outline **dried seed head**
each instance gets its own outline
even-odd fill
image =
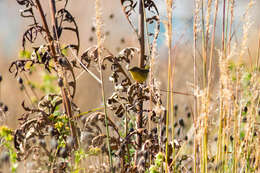
[[[242,122],[246,123],[247,121],[247,117],[243,117]]]
[[[3,78],[1,74],[0,75],[0,82],[2,82]]]
[[[23,83],[23,79],[20,77],[18,77],[17,80],[20,85],[24,84]]]
[[[17,61],[17,66],[21,68],[23,65],[20,61]]]
[[[123,38],[122,37],[120,41],[123,45],[125,43],[125,39]]]
[[[92,36],[90,37],[89,38],[89,42],[93,42],[94,38]]]
[[[65,67],[69,68],[70,66],[69,62],[68,61],[65,57],[61,57],[57,59],[59,60],[58,61],[61,66],[67,68]]]
[[[3,112],[7,112],[8,110],[8,106],[6,105],[4,105],[3,110]]]
[[[62,147],[58,150],[60,151],[58,152],[60,157],[64,158],[68,157],[68,151],[66,147]]]
[[[178,111],[178,105],[176,103],[174,106],[174,110],[177,111]]]
[[[92,26],[91,29],[92,32],[95,32],[96,30],[95,26]]]
[[[190,118],[191,116],[191,112],[188,112],[187,114],[187,118]]]
[[[111,32],[107,31],[105,33],[106,36],[110,35],[110,33]]]
[[[248,108],[249,107],[245,106],[243,111],[246,113],[248,112]]]
[[[188,140],[188,136],[186,135],[184,138],[185,142],[186,141]]]
[[[129,130],[130,133],[134,131],[134,128],[132,126]]]
[[[112,19],[114,18],[114,14],[113,13],[109,15],[109,18]]]
[[[64,83],[63,84],[63,80],[64,79],[60,78],[58,80],[58,85],[59,87],[63,87]]]
[[[177,136],[179,136],[181,131],[181,128],[178,128],[177,132]]]
[[[230,139],[231,143],[233,140],[233,136],[231,134]]]
[[[179,119],[179,125],[182,127],[186,126],[185,125],[184,121],[181,117],[181,119]]]
[[[152,133],[157,134],[157,127],[154,127],[151,131]]]

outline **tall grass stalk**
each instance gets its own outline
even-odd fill
[[[105,121],[106,131],[107,145],[109,156],[110,171],[114,172],[112,155],[111,152],[110,140],[110,136],[108,124],[108,118],[106,100],[105,90],[104,81],[104,75],[102,69],[102,53],[101,51],[104,39],[103,37],[102,28],[103,24],[101,12],[101,4],[100,0],[96,0],[95,4],[96,20],[96,33],[97,39],[98,55],[99,63],[100,75],[102,91],[102,98],[104,105]]]
[[[167,18],[168,18],[166,30],[167,30],[167,36],[166,34],[167,39],[168,53],[168,79],[167,90],[170,91],[172,82],[172,86],[174,81],[172,79],[172,62],[171,56],[172,58],[172,52],[171,48],[172,44],[172,18],[173,4],[173,0],[168,0],[166,1],[167,9]],[[171,97],[172,93],[168,92],[167,95],[167,105],[166,124],[166,149],[165,159],[166,165],[165,172],[168,172],[168,159],[169,155],[168,151],[169,133],[169,118],[170,112],[174,110],[172,109],[171,111],[170,103],[170,102],[174,100]],[[174,147],[174,142],[173,145]],[[174,151],[173,152],[174,154]]]
[[[259,31],[258,42],[258,47],[257,52],[256,65],[256,70],[259,71],[259,67],[260,55],[260,29],[259,27]]]
[[[197,56],[196,58],[197,48],[197,34],[199,29],[197,24],[199,17],[199,11],[200,9],[199,4],[199,0],[194,0],[195,8],[194,6],[193,23],[193,83],[194,87],[193,90],[194,96],[193,105],[194,109],[193,114],[193,123],[195,128],[194,133],[194,139],[193,144],[194,142],[194,148],[193,152],[194,156],[194,160],[193,165],[194,173],[197,173],[197,138],[196,140],[197,132],[197,109],[197,101],[196,88],[198,84],[197,79],[197,73],[196,62]]]

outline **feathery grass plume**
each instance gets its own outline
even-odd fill
[[[229,32],[228,36],[229,35],[227,46],[228,44],[228,52],[230,52],[231,41],[232,37],[232,32],[233,26],[232,28],[234,17],[234,12],[235,0],[230,0],[230,17]]]
[[[197,123],[197,117],[198,113],[197,104],[196,92],[195,88],[198,87],[197,74],[197,55],[196,57],[197,52],[197,48],[198,32],[199,34],[201,29],[200,22],[200,17],[199,15],[201,0],[194,0],[194,4],[195,6],[193,14],[193,89],[194,99],[193,103],[194,111],[194,121],[193,123],[195,128],[194,133],[194,152],[193,150],[194,157],[194,161],[193,165],[194,173],[197,173],[197,158],[198,160],[197,153],[197,141],[196,137],[197,133],[197,126],[196,121]]]
[[[212,66],[213,54],[215,43],[215,38],[216,26],[217,18],[218,10],[219,0],[215,0],[215,4],[214,5],[215,9],[213,23],[214,21],[213,26],[213,31],[211,37],[211,43],[210,50],[209,61],[208,78],[208,83],[207,90],[208,88],[207,94],[208,100],[210,97],[210,91],[211,85],[212,75],[211,77],[212,70]]]
[[[211,16],[212,4],[212,0],[208,0],[207,4],[207,8],[206,23],[206,43],[205,48],[206,46],[206,50],[207,52],[207,47],[209,39],[210,29],[210,22]]]
[[[260,54],[260,29],[259,27],[258,41],[257,55],[256,60],[256,70],[257,72],[259,68]]]
[[[100,0],[96,0],[95,3],[96,21],[96,34],[97,38],[98,56],[99,66],[101,83],[102,91],[102,99],[104,104],[105,120],[106,131],[107,141],[107,145],[109,156],[110,171],[114,172],[112,155],[111,152],[110,141],[110,137],[108,123],[106,100],[105,92],[104,79],[102,68],[102,52],[101,52],[104,42],[104,36],[102,32],[102,28],[103,24],[101,8],[101,4]]]
[[[158,61],[157,56],[158,58],[157,45],[157,39],[154,39],[152,45],[151,55],[150,64],[149,73],[150,75],[149,79],[150,87],[149,85],[150,93],[150,94],[154,94],[152,93],[156,92],[155,89],[159,91],[159,86],[157,81],[154,75],[155,68],[155,64],[157,64],[154,62]],[[151,120],[149,117],[148,122],[149,120],[148,125],[148,129],[150,132],[151,126]],[[157,28],[156,27],[155,32],[156,35],[159,34],[160,30]],[[152,110],[152,97],[151,95],[150,104],[150,110]],[[152,111],[151,111],[150,116],[151,118],[152,112]]]
[[[243,29],[243,36],[240,50],[239,61],[242,61],[242,59],[244,55],[248,48],[247,44],[248,40],[248,36],[251,25],[252,27],[253,21],[251,17],[250,12],[250,11],[255,3],[255,1],[254,0],[250,0],[247,6],[247,8],[243,16],[243,22],[244,20]]]

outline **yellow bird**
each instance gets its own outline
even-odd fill
[[[140,68],[135,66],[133,67],[128,70],[130,73],[132,77],[135,81],[139,83],[144,83],[142,82],[146,81],[147,77],[148,77],[149,69]]]

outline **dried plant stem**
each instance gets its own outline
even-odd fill
[[[100,0],[96,0],[95,6],[96,16],[96,32],[97,40],[98,54],[99,64],[100,74],[102,93],[102,98],[104,105],[105,121],[106,131],[107,145],[109,156],[110,171],[113,172],[114,172],[112,155],[111,153],[110,138],[110,134],[108,124],[108,118],[107,109],[105,92],[104,79],[102,68],[102,60],[101,51],[103,42],[102,37],[102,29],[101,29],[103,21],[102,23],[102,21]]]
[[[206,43],[205,29],[205,25],[204,10],[204,0],[201,0],[201,13],[202,21],[201,19],[202,25],[202,45],[201,43],[202,47],[202,51],[203,67],[203,88],[207,87],[206,86],[206,79],[207,75],[206,77],[207,71],[206,73],[207,65],[207,58]]]
[[[79,143],[77,135],[76,128],[73,121],[72,122],[73,117],[73,113],[71,109],[71,102],[69,97],[70,97],[66,87],[63,87],[61,88],[62,92],[63,104],[66,112],[69,117],[69,124],[72,136],[75,141],[75,148],[76,150],[79,146]],[[51,15],[53,32],[53,38],[55,42],[56,40],[56,44],[54,46],[54,42],[52,42],[51,46],[55,48],[52,49],[57,49],[56,54],[53,55],[56,56],[57,52],[61,51],[60,50],[58,43],[57,32],[57,20],[55,16],[56,14],[56,4],[55,0],[50,0],[49,3],[50,7],[50,11]],[[64,71],[63,68],[59,68],[58,71],[59,75],[63,78],[66,83],[67,79]]]
[[[43,24],[43,26],[47,35],[48,42],[50,43],[50,47],[52,55],[52,58],[53,56],[55,62],[57,62],[56,52],[54,47],[53,42],[49,29],[44,13],[40,2],[39,0],[35,0],[36,4],[40,14]]]
[[[230,9],[230,17],[229,32],[228,47],[228,53],[230,53],[231,44],[232,34],[232,29],[234,14],[234,10],[235,0],[229,0],[231,4]]]
[[[139,18],[138,37],[140,48],[139,66],[140,68],[144,68],[145,52],[145,40],[144,29],[145,25],[144,20],[144,9],[143,0],[139,0]],[[142,128],[143,124],[143,102],[141,101],[139,101],[137,108],[138,111],[136,121],[136,128],[138,129]],[[137,134],[136,142],[138,147],[138,149],[140,149],[142,145],[142,134],[141,132]],[[142,89],[143,88],[139,87],[139,97],[142,98]],[[137,152],[136,150],[135,157],[135,166],[137,163]]]
[[[208,77],[208,81],[207,94],[208,99],[210,98],[210,94],[211,82],[212,77],[211,76],[212,68],[212,64],[213,54],[215,43],[215,39],[216,25],[218,10],[218,4],[219,4],[218,0],[215,0],[215,10],[214,17],[213,30],[211,40],[210,54],[209,63]]]
[[[193,105],[194,109],[193,118],[193,123],[195,128],[194,133],[194,142],[193,140],[194,146],[193,150],[194,158],[193,167],[194,173],[197,173],[197,141],[196,137],[197,133],[197,110],[198,112],[197,105],[197,97],[195,93],[197,91],[195,91],[198,84],[197,79],[196,58],[197,59],[196,55],[197,43],[197,29],[198,12],[197,5],[198,7],[198,2],[195,0],[194,1],[195,7],[193,21],[193,76],[194,90],[193,88],[194,96]]]
[[[166,0],[167,10],[167,19],[168,17],[167,26],[167,34],[168,58],[168,76],[167,89],[168,91],[171,90],[171,87],[173,85],[172,64],[171,59],[172,53],[171,49],[172,41],[172,9],[173,1],[171,0]],[[174,106],[169,105],[172,103],[173,105],[173,97],[171,93],[167,93],[167,105],[166,124],[166,146],[165,150],[166,154],[165,155],[166,165],[165,172],[168,172],[168,157],[169,159],[168,151],[169,133],[169,116],[171,111],[173,111],[173,108],[172,110],[170,109]],[[174,149],[174,145],[173,143],[173,147]],[[172,85],[171,84],[172,82]]]
[[[205,25],[204,8],[204,0],[201,1],[201,6],[202,30],[202,53],[203,59],[203,88],[206,88],[207,78],[207,43],[206,45],[207,40],[207,36],[205,32]],[[205,106],[205,112],[206,114],[204,118],[204,130],[203,137],[201,143],[202,144],[201,147],[201,168],[203,169],[200,171],[204,173],[207,172],[207,115],[208,117],[207,113],[206,108],[207,110],[207,103],[206,99],[203,99]],[[204,95],[203,97],[205,97]]]
[[[235,98],[233,99],[234,107],[233,113],[234,117],[234,129],[233,133],[234,135],[233,150],[234,150],[233,155],[233,171],[231,172],[236,173],[237,171],[237,145],[239,145],[239,138],[238,125],[239,127],[238,120],[239,116],[238,115],[238,108],[237,101]],[[236,85],[236,95],[235,97],[238,98],[238,92],[239,86],[238,84],[239,80],[237,80]],[[238,71],[236,71],[236,77],[238,77]]]

